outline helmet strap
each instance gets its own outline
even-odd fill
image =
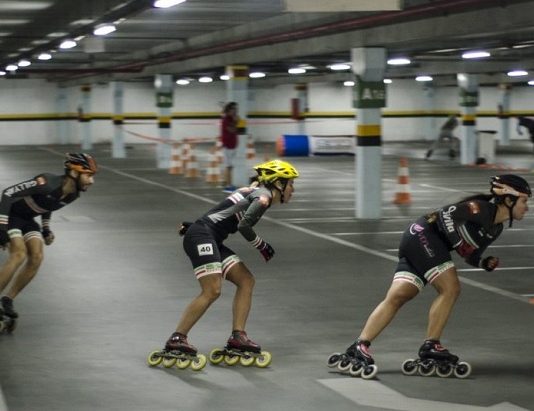
[[[506,198],[504,199],[504,203],[507,208],[508,208],[509,212],[509,228],[511,228],[513,224],[513,209],[515,206],[518,200],[518,197],[513,196],[509,196],[507,197],[511,199],[511,205],[508,205],[506,202]]]
[[[275,189],[280,192],[280,203],[282,203],[283,205],[285,198],[284,193],[287,186],[288,182],[287,180],[277,180],[272,184]],[[280,183],[281,187],[279,187],[277,183]]]

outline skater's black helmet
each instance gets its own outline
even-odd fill
[[[64,166],[66,171],[73,170],[83,174],[94,174],[98,171],[98,167],[96,162],[94,158],[89,154],[85,153],[66,153],[65,157]]]
[[[491,187],[490,189],[491,193],[498,197],[510,196],[518,198],[519,197],[531,197],[532,195],[531,189],[527,181],[518,175],[510,174],[503,175],[495,176],[491,178]]]

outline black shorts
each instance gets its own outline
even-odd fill
[[[32,217],[26,218],[11,214],[8,221],[8,234],[10,238],[23,237],[25,242],[32,238],[42,238],[41,230],[40,226]]]
[[[442,273],[454,266],[449,248],[443,239],[432,225],[427,223],[425,218],[420,218],[407,229],[403,234],[399,247],[399,262],[396,269],[394,280],[401,280],[408,281],[412,283],[421,290],[428,283],[430,283]]]
[[[183,239],[183,248],[190,259],[197,279],[206,275],[217,274],[221,275],[225,277],[231,267],[240,262],[239,258],[231,249],[227,247],[221,242],[217,242],[210,228],[202,223],[196,222],[189,227]]]

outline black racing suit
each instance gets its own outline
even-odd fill
[[[454,249],[459,250],[472,248],[473,252],[463,255],[466,262],[475,267],[480,267],[481,258],[484,251],[503,232],[503,224],[494,224],[497,208],[495,204],[488,201],[475,199],[447,205],[425,216],[421,217],[406,230],[403,234],[399,248],[399,262],[396,270],[395,279],[410,281],[420,289],[429,282],[431,282],[443,272],[454,266],[450,252]]]
[[[246,187],[239,189],[211,209],[190,226],[185,235],[183,245],[185,251],[191,260],[197,278],[210,274],[221,273],[225,276],[230,267],[240,261],[233,251],[222,243],[229,235],[239,231],[243,237],[255,247],[259,246],[264,242],[255,232],[253,228],[270,206],[272,201],[272,192],[264,187]]]
[[[44,173],[33,178],[11,186],[3,190],[0,202],[0,230],[7,231],[10,237],[17,237],[40,233],[41,229],[39,225],[34,219],[37,216],[41,215],[43,228],[49,230],[51,216],[52,212],[61,208],[77,199],[80,196],[78,192],[63,196],[62,186],[65,178],[70,178],[64,175],[56,175]]]

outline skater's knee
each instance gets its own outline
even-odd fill
[[[255,284],[255,278],[251,275],[247,275],[249,276],[244,276],[240,281],[238,285],[238,287],[245,289],[251,290],[254,288]]]
[[[452,283],[445,287],[444,287],[438,290],[439,294],[445,298],[449,300],[454,301],[460,296],[461,292],[461,288],[459,283]]]
[[[36,253],[32,253],[28,255],[28,258],[27,262],[28,266],[30,266],[36,268],[40,267],[41,264],[43,260],[43,254],[42,252],[38,252]]]
[[[218,299],[220,297],[221,293],[221,286],[219,285],[214,285],[214,286],[203,289],[202,294],[207,300],[211,303]]]
[[[19,249],[14,250],[9,254],[9,258],[14,264],[18,265],[23,263],[26,259],[28,255],[26,250],[22,248],[17,248]]]

